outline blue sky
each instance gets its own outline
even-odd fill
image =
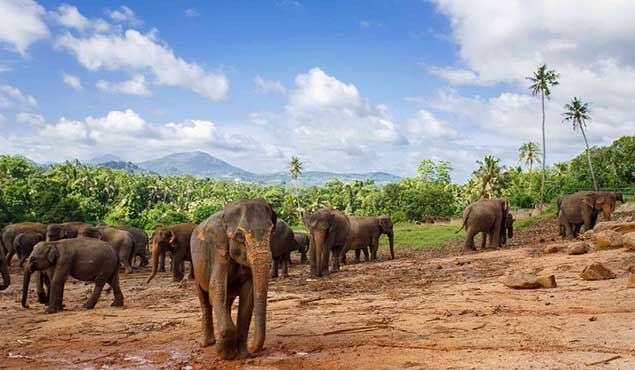
[[[492,153],[508,165],[518,165],[517,150],[522,142],[540,140],[538,100],[528,94],[525,78],[543,61],[560,72],[561,82],[548,105],[548,162],[567,159],[581,151],[582,139],[561,123],[562,106],[575,95],[591,102],[593,121],[589,128],[590,143],[603,146],[619,136],[635,134],[629,102],[635,95],[632,43],[633,26],[625,14],[635,14],[631,1],[614,2],[611,7],[593,2],[547,2],[541,7],[524,2],[387,0],[383,1],[305,1],[301,0],[180,2],[144,2],[0,0],[0,153],[21,154],[42,162],[76,158],[85,159],[110,153],[135,162],[178,151],[203,150],[253,172],[274,172],[285,168],[291,155],[301,155],[307,169],[347,172],[380,171],[412,176],[421,158],[444,159],[455,165],[454,179],[464,182],[481,156]]]

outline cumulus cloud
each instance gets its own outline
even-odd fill
[[[118,93],[132,95],[143,96],[147,96],[151,95],[151,91],[147,88],[145,77],[140,74],[136,74],[131,80],[120,82],[116,82],[114,83],[103,80],[97,81],[96,86],[99,89],[111,93]]]
[[[33,42],[49,37],[49,30],[43,19],[46,10],[36,2],[32,0],[4,0],[0,2],[0,43],[21,54],[25,55],[28,48]]]
[[[51,16],[56,22],[64,27],[82,32],[93,30],[99,32],[106,32],[110,29],[110,25],[102,19],[89,19],[82,15],[76,7],[68,4],[61,4],[56,11],[50,12]]]
[[[140,24],[142,23],[136,16],[134,12],[129,8],[125,6],[121,6],[120,8],[113,10],[107,9],[106,14],[115,22],[124,23],[128,23],[134,25]]]
[[[95,71],[103,69],[112,70],[128,69],[139,71],[146,71],[154,76],[156,85],[175,86],[191,90],[206,98],[215,101],[224,99],[227,95],[229,84],[227,79],[223,73],[215,73],[206,71],[195,63],[190,63],[176,56],[172,50],[158,40],[153,33],[143,34],[135,30],[130,29],[121,34],[95,34],[85,37],[78,37],[68,32],[58,38],[57,43],[58,47],[72,53],[83,66],[90,70]]]
[[[193,8],[187,8],[184,12],[184,14],[188,17],[196,17],[200,16],[200,14],[197,9]]]
[[[265,80],[259,75],[254,78],[254,83],[256,87],[259,92],[268,93],[286,94],[286,89],[279,80]]]
[[[37,106],[37,100],[32,96],[24,93],[19,89],[10,85],[0,85],[0,109],[19,108],[30,110]]]
[[[43,125],[45,122],[45,120],[43,116],[39,114],[24,112],[19,112],[21,113],[16,114],[16,120],[21,123],[25,123],[34,125],[39,126]]]
[[[63,81],[64,83],[72,88],[77,91],[82,90],[82,86],[80,78],[74,75],[63,73],[62,75]]]
[[[457,131],[446,123],[438,119],[429,111],[423,109],[418,111],[416,115],[409,120],[408,129],[409,133],[415,138],[423,136],[424,137],[440,138],[457,137]]]

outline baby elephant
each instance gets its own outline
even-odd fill
[[[43,240],[42,234],[37,233],[30,231],[25,231],[25,232],[18,234],[15,238],[13,242],[14,247],[17,251],[17,254],[20,260],[20,267],[22,267],[36,244]]]
[[[100,296],[103,286],[107,283],[113,288],[114,298],[112,306],[123,306],[123,296],[119,283],[119,260],[118,256],[110,245],[104,241],[87,238],[78,238],[49,242],[41,242],[37,244],[29,257],[25,268],[22,299],[22,306],[28,309],[27,299],[30,277],[33,272],[40,272],[49,283],[49,301],[46,313],[54,313],[63,310],[62,300],[65,283],[69,276],[81,281],[95,281],[95,288],[92,294],[83,306],[88,309],[93,309]]]

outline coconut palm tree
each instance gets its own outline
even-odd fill
[[[588,108],[588,103],[584,103],[575,96],[571,102],[572,103],[565,104],[563,116],[564,116],[563,122],[571,123],[574,131],[579,128],[585,141],[587,158],[594,186],[595,191],[598,191],[598,186],[592,164],[588,141],[585,133],[584,128],[591,119],[590,116],[590,112]]]
[[[294,183],[295,193],[298,210],[300,212],[299,189],[298,184],[298,179],[302,172],[303,168],[303,164],[298,156],[292,156],[289,167],[290,174],[292,179]],[[302,216],[300,213],[300,217]]]
[[[484,198],[486,195],[491,198],[497,186],[501,181],[501,174],[502,168],[500,165],[500,159],[497,159],[490,155],[485,156],[483,161],[479,160],[475,162],[480,166],[473,174],[481,189],[480,194],[480,198]]]
[[[532,76],[526,78],[532,83],[529,88],[534,96],[535,95],[540,94],[541,98],[542,122],[542,171],[541,190],[540,209],[541,215],[543,212],[545,177],[546,154],[545,139],[545,97],[550,100],[550,93],[551,95],[550,87],[558,85],[558,74],[553,70],[548,70],[546,64],[543,65],[539,66],[536,72],[534,72]]]
[[[533,163],[542,163],[539,157],[541,153],[538,144],[534,142],[526,142],[528,143],[523,143],[519,149],[519,161],[525,161],[525,166],[529,166],[529,193],[532,194],[532,185],[531,176],[533,168]]]

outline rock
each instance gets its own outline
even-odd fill
[[[588,231],[584,232],[583,237],[585,240],[589,240],[592,239],[594,232],[594,230],[586,230]]]
[[[623,243],[623,239],[621,234],[611,229],[607,229],[593,234],[593,239],[596,245],[600,248],[618,248],[622,247]]]
[[[599,262],[594,262],[583,270],[581,274],[582,279],[587,280],[602,280],[613,279],[617,276],[614,273]]]
[[[548,254],[558,253],[559,251],[560,250],[558,245],[549,245],[543,249],[543,253]]]
[[[628,279],[627,282],[627,288],[635,288],[635,274],[633,273],[629,273]]]
[[[515,289],[526,289],[549,288],[555,288],[556,286],[555,275],[550,275],[538,277],[534,273],[518,272],[510,274],[504,278],[503,283],[507,287]]]
[[[601,222],[598,222],[591,231],[595,232],[599,232],[605,230],[610,229],[615,226],[616,223],[612,221],[605,221]]]
[[[624,222],[606,221],[597,223],[593,230],[595,234],[596,233],[606,230],[612,230],[618,232],[623,235],[624,234],[632,232],[635,232],[635,222]]]
[[[567,252],[570,255],[577,255],[584,254],[588,252],[590,248],[589,244],[586,242],[575,242],[568,245]]]
[[[622,236],[623,244],[624,248],[635,251],[635,232],[631,232]]]

